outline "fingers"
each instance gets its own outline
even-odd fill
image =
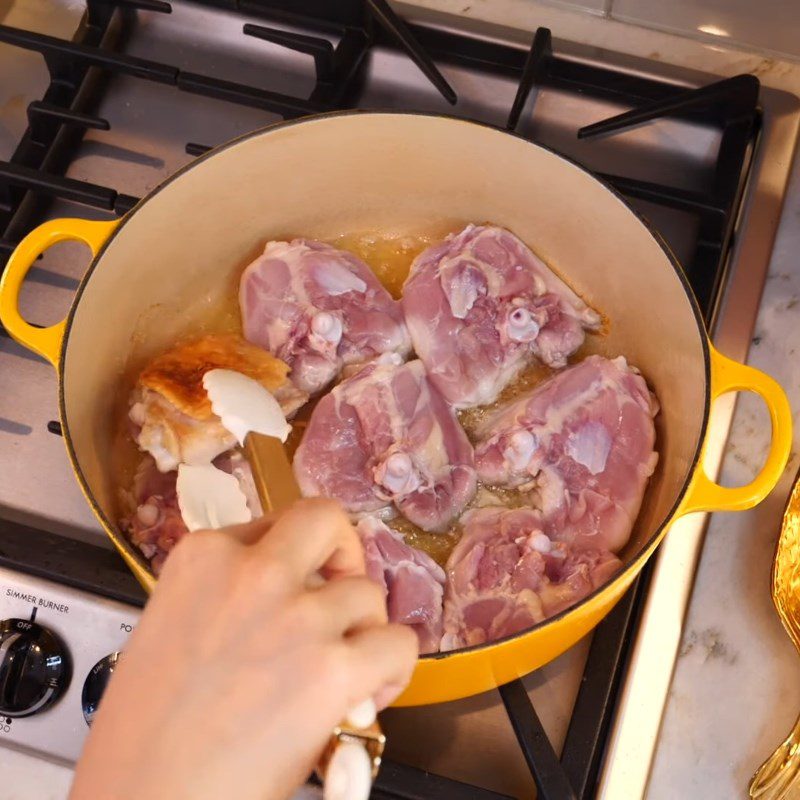
[[[278,516],[273,513],[268,513],[261,517],[246,523],[226,527],[223,529],[224,533],[243,545],[249,545],[256,544],[271,528]]]
[[[393,701],[403,690],[410,680],[418,655],[418,639],[412,629],[404,625],[392,624],[369,628],[358,632],[347,638],[346,642],[352,661],[351,668],[357,677],[354,683],[358,688],[360,699],[371,697],[375,699],[376,705],[380,710]]]
[[[338,636],[350,633],[355,633],[366,628],[387,623],[386,603],[383,590],[373,581],[365,577],[347,577],[327,583],[308,594],[306,602],[313,606],[312,613],[317,623],[325,632]]]
[[[345,513],[338,504],[330,500],[317,498],[299,501],[275,520],[267,536],[261,538],[259,545],[265,557],[280,559],[292,572],[296,580],[305,585],[309,576],[318,571],[328,578],[339,578],[364,575],[365,569],[363,550],[358,536]]]

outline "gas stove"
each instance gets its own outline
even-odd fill
[[[608,180],[655,225],[685,267],[717,347],[734,358],[746,357],[800,121],[797,98],[762,87],[749,75],[723,79],[568,43],[545,31],[517,31],[378,0],[206,0],[89,0],[85,2],[13,5],[0,26],[0,265],[27,231],[44,219],[70,215],[102,219],[122,215],[173,171],[216,144],[271,122],[339,108],[407,109],[451,114],[507,128],[569,156]],[[385,764],[374,793],[375,798],[488,798],[540,796],[544,798],[637,797],[644,791],[705,524],[703,514],[677,522],[653,564],[595,633],[551,664],[496,691],[442,706],[385,711],[382,720],[389,742]],[[105,681],[145,598],[107,541],[77,488],[58,432],[56,376],[48,365],[0,332],[0,621],[0,664],[20,647],[40,654],[25,689],[0,700],[0,743],[68,763],[76,758]],[[87,262],[87,254],[74,244],[53,247],[31,272],[23,294],[23,312],[34,323],[51,324],[64,316]],[[705,461],[709,475],[718,470],[734,400],[722,398]]]

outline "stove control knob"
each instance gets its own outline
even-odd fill
[[[99,704],[109,680],[115,669],[121,654],[116,652],[105,657],[95,664],[85,680],[82,692],[82,708],[85,721],[89,726],[99,707]]]
[[[17,619],[8,619],[0,622],[0,716],[23,717],[34,715],[46,709],[56,701],[68,686],[71,675],[69,655],[65,646],[53,632],[44,627],[29,620]]]

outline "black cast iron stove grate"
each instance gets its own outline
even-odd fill
[[[670,84],[554,55],[549,30],[537,29],[529,51],[431,27],[407,25],[384,0],[218,0],[207,4],[263,18],[268,24],[245,24],[242,33],[307,55],[316,80],[308,97],[297,97],[200,74],[125,54],[120,48],[127,27],[136,24],[136,10],[171,13],[171,6],[162,0],[87,0],[87,12],[72,42],[0,25],[0,42],[42,53],[51,81],[41,100],[28,105],[28,128],[9,160],[0,164],[0,268],[21,238],[42,218],[54,197],[123,215],[139,200],[110,188],[64,177],[85,129],[109,130],[109,122],[93,114],[109,74],[122,74],[169,85],[176,89],[263,109],[287,119],[338,108],[358,108],[371,48],[378,44],[401,51],[412,60],[451,105],[458,99],[436,64],[466,64],[486,72],[518,76],[518,89],[505,127],[515,132],[539,88],[548,87],[618,102],[633,110],[580,129],[578,138],[608,135],[664,117],[687,119],[718,129],[721,136],[711,188],[702,193],[618,175],[599,174],[623,195],[689,213],[700,221],[694,255],[684,266],[707,321],[711,321],[726,266],[737,211],[760,122],[758,79],[744,74],[697,89],[681,90]],[[501,697],[542,799],[588,798],[593,794],[614,704],[649,574],[647,570],[595,632],[561,756],[555,754],[520,679],[500,688]],[[0,520],[0,564],[139,605],[143,604],[143,593],[115,555],[96,547]],[[504,796],[391,762],[384,765],[372,796],[383,799],[497,800]],[[186,142],[186,153],[199,156],[216,143]],[[314,36],[281,29],[282,22],[318,32]],[[54,434],[61,432],[58,422],[42,420]],[[335,47],[326,36],[339,36]]]

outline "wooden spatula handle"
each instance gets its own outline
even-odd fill
[[[279,439],[251,432],[245,440],[244,450],[252,471],[255,484],[264,512],[280,511],[288,507],[301,497],[290,463],[283,444]]]

